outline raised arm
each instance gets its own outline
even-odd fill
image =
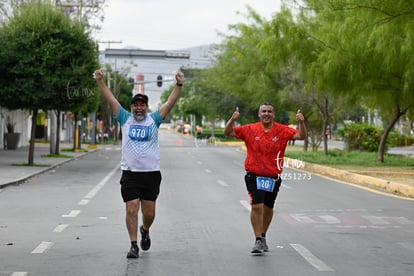
[[[171,111],[174,105],[179,97],[182,87],[183,84],[185,80],[184,75],[181,71],[178,71],[175,76],[176,80],[176,84],[174,88],[170,94],[166,102],[162,104],[159,111],[160,113],[161,118],[165,118]]]
[[[298,131],[293,138],[295,140],[303,140],[305,139],[307,135],[307,130],[304,121],[304,117],[302,113],[298,109],[296,116],[296,118],[299,124],[299,128]]]
[[[102,94],[110,106],[113,115],[117,115],[120,105],[118,101],[110,90],[106,85],[103,79],[103,72],[100,68],[94,72],[94,77]]]
[[[232,116],[228,121],[225,126],[224,130],[224,134],[227,136],[233,137],[235,136],[234,127],[234,123],[240,116],[239,109],[237,106],[236,109],[232,115]]]

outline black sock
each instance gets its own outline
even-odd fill
[[[256,241],[259,240],[261,240],[261,237],[256,237]]]
[[[131,241],[131,245],[135,247],[137,246],[137,241]]]

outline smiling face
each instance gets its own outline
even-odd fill
[[[263,126],[267,128],[267,127],[272,127],[275,116],[274,109],[272,105],[270,104],[262,104],[259,109],[258,116]]]
[[[145,102],[141,101],[142,100],[138,100],[131,104],[131,112],[133,115],[135,119],[135,120],[140,121],[144,120],[147,114],[147,110],[148,108]]]

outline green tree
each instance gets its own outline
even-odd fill
[[[86,90],[95,88],[95,84],[91,76],[91,72],[98,67],[97,56],[97,47],[82,23],[73,21],[53,6],[47,3],[39,1],[35,1],[20,5],[18,9],[14,9],[14,16],[7,22],[3,24],[0,30],[0,93],[0,101],[7,109],[26,109],[32,111],[32,126],[28,161],[28,165],[33,165],[34,142],[36,119],[39,109],[46,110],[65,110],[80,111],[93,108],[96,98],[83,95],[79,97],[68,97],[68,83],[77,88]]]
[[[242,113],[251,115],[248,117],[241,116],[249,121],[257,120],[257,110],[259,105],[265,101],[271,101],[275,106],[279,106],[279,100],[278,93],[283,86],[279,68],[273,66],[269,66],[268,57],[262,54],[262,42],[267,39],[265,30],[269,27],[269,23],[248,6],[247,9],[248,12],[247,17],[251,22],[250,24],[240,23],[229,26],[229,31],[233,34],[227,35],[222,34],[223,38],[223,42],[215,49],[218,53],[215,59],[215,66],[209,71],[208,78],[210,83],[210,87],[217,91],[227,94],[234,95],[239,100],[245,103],[245,109],[240,109]],[[234,107],[232,105],[227,111],[229,117],[232,112]]]
[[[382,135],[378,151],[378,160],[383,163],[388,135],[399,119],[414,107],[414,80],[413,76],[414,60],[414,31],[412,27],[414,23],[414,5],[413,1],[397,0],[371,1],[367,0],[307,0],[304,9],[312,10],[312,13],[307,13],[309,22],[317,22],[313,31],[313,35],[323,46],[313,67],[314,75],[318,82],[318,86],[325,89],[332,90],[339,94],[347,94],[362,102],[367,106],[377,110],[385,122],[385,129]]]

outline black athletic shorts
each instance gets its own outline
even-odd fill
[[[250,205],[262,203],[270,208],[273,208],[281,183],[281,179],[280,177],[274,178],[275,180],[275,186],[273,190],[273,192],[269,192],[257,189],[257,185],[256,180],[257,176],[251,172],[247,172],[245,176],[245,180],[246,186],[250,200]]]
[[[135,199],[154,201],[156,201],[160,191],[160,185],[162,177],[160,171],[146,172],[140,172],[122,171],[122,175],[120,180],[121,188],[121,194],[124,202],[126,202]]]

